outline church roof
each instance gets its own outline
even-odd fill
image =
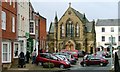
[[[72,8],[71,8],[78,18],[82,21],[84,21],[84,14],[83,14],[76,10]],[[85,16],[86,22],[89,22],[87,18]]]
[[[86,24],[87,31],[86,29],[87,32],[92,32],[93,28],[94,30],[93,26],[93,22],[89,22],[87,23]]]
[[[54,24],[55,23],[51,22],[49,30],[49,33],[54,33]]]
[[[97,26],[118,26],[118,19],[98,19],[96,25]]]
[[[88,22],[90,21],[86,18],[85,14],[83,14],[71,7],[70,7],[67,9],[71,8],[72,10],[79,19],[84,23],[86,27],[86,31],[89,32],[91,32],[93,28],[93,22]],[[50,33],[54,33],[54,25],[56,25],[52,22],[50,25],[49,32]],[[59,22],[61,20],[60,18]],[[66,12],[65,11],[65,13],[66,13]],[[64,16],[64,15],[63,14],[63,16]],[[61,18],[62,18],[62,17],[61,16]]]

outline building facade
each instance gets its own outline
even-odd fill
[[[96,37],[96,45],[97,51],[103,51],[101,50],[110,51],[110,47],[109,46],[111,42],[111,38],[113,42],[112,48],[113,46],[113,49],[118,47],[120,44],[120,26],[118,24],[118,19],[98,19],[96,25],[96,34],[97,32]]]
[[[0,59],[2,59],[2,63],[3,69],[5,67],[9,68],[12,62],[13,62],[13,58],[14,52],[13,52],[15,45],[16,40],[17,42],[17,3],[15,2],[10,2],[12,1],[8,2],[7,0],[4,1],[6,2],[2,2],[2,15],[1,13],[2,19],[2,53],[1,51],[2,56],[1,54],[2,58]]]
[[[18,30],[17,28],[18,34],[17,32],[18,38],[17,37],[18,41],[18,42],[15,43],[16,47],[14,49],[15,54],[17,52],[18,52],[16,56],[14,53],[14,58],[18,58],[19,53],[22,51],[26,54],[27,48],[27,40],[29,37],[29,0],[24,1],[26,2],[19,2],[18,0],[17,5],[17,19],[18,23],[17,21],[18,27],[17,26]]]
[[[46,50],[46,41],[47,37],[46,26],[46,18],[45,18],[42,16],[38,17],[40,18],[39,29],[39,49],[43,49]]]
[[[56,15],[53,23],[52,21],[49,29],[47,40],[48,40],[48,45],[51,52],[58,50],[59,51],[63,49],[69,50],[73,50],[77,49],[78,50],[82,50],[89,53],[94,53],[95,51],[95,24],[94,26],[95,22],[94,21],[90,22],[88,20],[85,15],[86,14],[83,14],[77,11],[71,7],[71,3],[69,3],[69,7],[68,8],[61,18],[58,21],[57,15]]]
[[[2,50],[1,44],[2,42],[2,23],[1,19],[2,7],[2,2],[0,0],[0,72],[2,71],[2,54],[1,56]]]
[[[36,12],[35,12],[33,7],[31,3],[29,3],[29,30],[30,36],[28,40],[27,39],[28,43],[27,44],[31,53],[33,53],[31,52],[37,48],[35,48],[36,46],[35,47],[36,42],[35,44],[36,40],[36,35],[35,34],[36,32],[35,27],[36,29],[35,18]]]

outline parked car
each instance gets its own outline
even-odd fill
[[[97,57],[92,55],[85,55],[83,59],[80,63],[83,67],[86,66],[92,65],[96,65],[105,66],[109,63],[108,60],[105,59],[101,57]]]
[[[65,61],[66,62],[70,63],[66,57],[67,56],[61,55],[55,55],[56,57],[60,59]]]
[[[105,56],[107,58],[111,57],[111,56],[110,52],[103,52],[102,56]]]
[[[62,55],[66,56],[66,57],[71,64],[76,64],[77,61],[74,56],[66,52],[67,53],[61,52],[57,53],[53,53],[53,54],[58,55]]]
[[[85,53],[84,51],[78,51],[78,57],[84,57]]]
[[[39,65],[43,65],[43,63],[49,62],[55,64],[53,65],[61,68],[66,68],[71,67],[70,63],[60,59],[53,55],[49,53],[39,53],[37,57],[36,58],[36,64]]]
[[[78,50],[61,50],[61,52],[66,53],[73,55],[76,59],[77,61],[78,59]]]
[[[78,59],[78,50],[74,50],[74,51],[67,52],[74,56],[77,61]]]

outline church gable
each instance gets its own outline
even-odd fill
[[[68,19],[66,18],[76,19],[76,22],[81,21],[79,22],[84,23],[84,19],[86,19],[86,22],[88,22],[87,18],[83,16],[85,15],[81,13],[72,8],[70,4],[69,7],[70,8],[68,8],[60,19],[59,22],[64,21],[62,20],[66,21]]]

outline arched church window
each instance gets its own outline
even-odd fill
[[[76,35],[78,38],[79,34],[79,24],[77,22],[76,27]]]
[[[74,29],[73,22],[69,19],[66,23],[66,36],[69,37],[73,37],[74,33]]]
[[[65,29],[63,24],[61,24],[60,29],[60,33],[61,37],[64,37],[65,35]]]

